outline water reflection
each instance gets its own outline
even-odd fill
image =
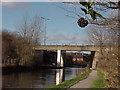
[[[18,88],[44,88],[49,87],[53,85],[57,85],[62,82],[66,80],[70,79],[84,72],[85,71],[84,69],[76,68],[66,68],[64,69],[48,69],[36,71],[27,72],[17,73],[7,74],[2,76],[3,82],[3,88],[8,88],[6,87],[11,88],[11,87]]]
[[[57,69],[56,72],[56,85],[57,85],[62,82],[64,81],[64,76],[63,78],[64,74],[63,69]]]

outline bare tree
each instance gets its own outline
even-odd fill
[[[104,53],[103,55],[104,50],[103,52],[104,49],[101,49],[104,47],[107,40],[107,31],[102,28],[104,27],[100,26],[96,26],[89,28],[88,32],[87,30],[88,36],[89,37],[88,40],[89,42],[94,44],[95,45],[99,46],[100,47],[100,51],[102,52],[100,52],[103,57]]]
[[[41,17],[38,15],[34,16],[32,19],[30,18],[29,17],[27,14],[23,17],[23,21],[21,22],[17,25],[16,24],[16,28],[18,32],[18,33],[21,37],[26,38],[26,41],[27,39],[30,44],[35,44],[33,45],[37,44],[41,44],[42,33],[41,26],[42,28],[41,23]]]
[[[100,47],[101,54],[102,60],[100,57],[98,64],[98,68],[105,72],[106,86],[108,88],[118,88],[119,81],[118,66],[119,65],[118,60],[120,58],[119,54],[120,52],[119,48],[120,46],[119,42],[120,38],[120,20],[119,15],[120,5],[120,1],[116,2],[110,2],[106,1],[102,2],[87,2],[84,0],[83,1],[85,2],[76,2],[78,3],[70,2],[66,4],[71,4],[77,7],[78,6],[82,6],[80,7],[84,14],[80,15],[77,11],[76,13],[74,8],[74,10],[67,11],[69,10],[64,9],[66,12],[74,14],[71,17],[69,13],[67,16],[74,18],[78,17],[76,18],[84,17],[90,23],[88,24],[93,24],[92,28],[88,28],[91,30],[88,30],[89,41],[95,45],[101,46]],[[106,11],[112,11],[110,12],[115,13],[115,16],[107,17],[104,18],[102,15],[102,13],[106,13]],[[89,15],[91,16],[91,18],[86,16]],[[95,25],[99,25],[100,26],[95,26]],[[102,18],[104,19],[101,19]]]
[[[32,54],[33,46],[36,45],[40,45],[42,33],[41,26],[41,20],[40,16],[37,15],[32,18],[31,20],[27,14],[23,17],[23,21],[21,22],[17,25],[16,24],[16,28],[18,32],[18,40],[21,42],[18,42],[17,46],[18,44],[18,46],[20,58],[20,65],[30,65],[30,63],[34,62],[32,61],[33,53]]]
[[[16,61],[17,58],[18,58],[18,55],[17,55],[17,47],[16,47],[16,42],[15,42],[16,41],[16,36],[13,34],[6,31],[4,31],[2,32],[2,60],[3,62],[2,62],[4,65],[7,65],[8,64],[10,65],[10,63],[11,63],[11,66],[13,63],[10,62],[13,62]],[[14,64],[15,64],[15,63]]]
[[[93,1],[89,1],[87,2],[84,0],[81,1],[83,2],[62,2],[64,3],[71,6],[73,9],[71,10],[66,9],[68,8],[59,7],[64,10],[69,14],[65,15],[72,18],[78,19],[82,17],[84,17],[87,21],[88,19],[89,24],[102,25],[108,24],[108,22],[112,22],[110,21],[114,19],[115,20],[119,18],[117,17],[116,19],[115,17],[113,18],[103,17],[101,13],[106,13],[107,10],[108,12],[108,10],[112,12],[114,11],[112,10],[119,10],[120,8],[120,1],[118,2],[110,2],[106,1],[102,2],[103,1],[99,2],[94,2],[94,0]],[[80,9],[81,7],[81,10],[84,12],[82,13],[78,12],[77,8],[78,9]],[[91,18],[89,16],[90,14]],[[107,23],[104,22],[106,21]]]
[[[29,40],[31,44],[36,45],[37,45],[41,44],[42,38],[42,32],[43,34],[41,27],[42,27],[41,22],[41,17],[37,15],[34,17],[33,18],[29,28],[29,32],[30,36],[29,34],[30,39],[31,40]]]
[[[98,67],[100,69],[105,72],[105,76],[107,83],[106,87],[111,87],[118,88],[118,62],[119,52],[118,54],[119,46],[118,42],[119,38],[119,24],[117,22],[119,21],[116,21],[116,24],[114,20],[112,21],[111,19],[111,22],[106,22],[109,23],[103,26],[92,26],[92,28],[89,28],[88,33],[89,41],[95,45],[98,45],[100,47],[100,51],[101,53],[100,57],[101,57],[103,58],[99,58]]]

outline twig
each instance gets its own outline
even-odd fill
[[[80,18],[81,16],[77,13],[73,11],[68,10],[62,7],[58,6],[60,8],[70,13],[74,14]]]
[[[73,18],[75,19],[79,19],[78,18],[73,16],[67,15],[65,16]]]

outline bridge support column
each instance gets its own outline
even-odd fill
[[[61,50],[57,50],[57,67],[63,67],[64,65],[63,58],[61,54]]]

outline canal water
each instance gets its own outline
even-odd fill
[[[35,71],[24,72],[18,73],[14,73],[2,75],[2,84],[3,88],[47,88],[53,85],[56,85],[66,80],[68,80],[81,74],[86,71],[84,70],[86,69],[80,68],[65,68],[63,69],[46,69]]]

